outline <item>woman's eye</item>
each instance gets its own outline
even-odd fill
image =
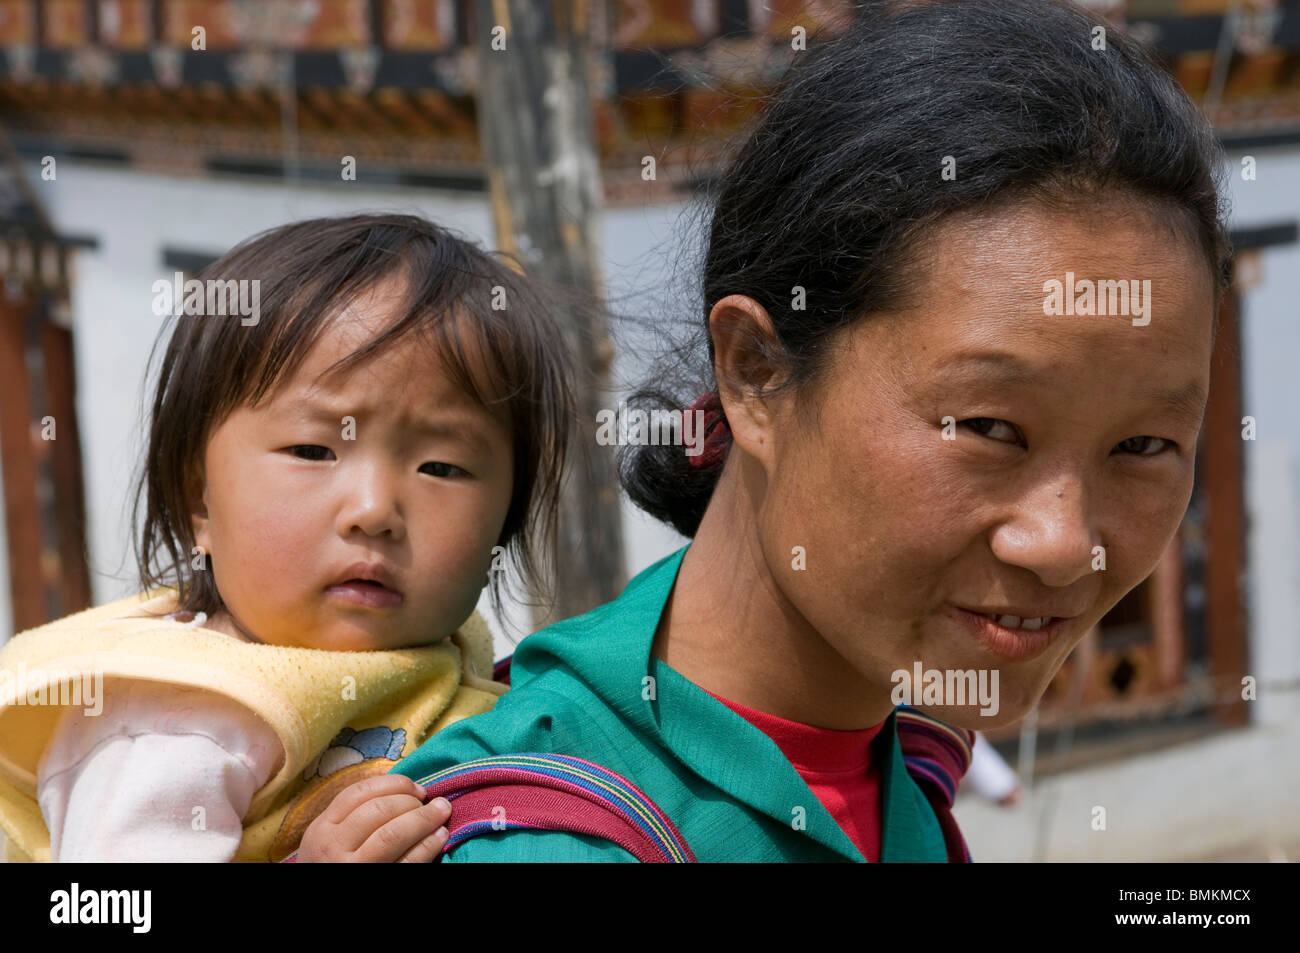
[[[969,427],[982,435],[1001,442],[1015,442],[1019,440],[1019,435],[1014,426],[1005,421],[993,418],[972,418],[961,422],[965,426]]]
[[[450,464],[439,462],[433,462],[422,465],[421,472],[427,472],[431,475],[437,477],[451,477],[459,473],[463,475],[466,471],[460,468]]]
[[[333,454],[328,448],[316,445],[296,445],[288,448],[291,453],[297,457],[308,460],[319,461],[327,459]]]
[[[1131,437],[1117,445],[1123,452],[1138,455],[1149,456],[1156,455],[1165,449],[1174,446],[1171,441],[1150,436]],[[1157,445],[1154,451],[1149,450],[1152,445]],[[1144,445],[1142,441],[1148,441]]]

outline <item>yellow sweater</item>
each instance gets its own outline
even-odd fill
[[[155,681],[215,692],[242,705],[266,722],[278,737],[285,753],[281,770],[253,795],[235,861],[279,861],[296,849],[303,831],[343,787],[370,775],[384,773],[436,731],[460,719],[490,710],[506,687],[492,681],[492,633],[477,612],[447,640],[434,646],[388,651],[346,652],[244,643],[219,632],[162,618],[175,608],[175,590],[159,589],[84,611],[19,634],[0,650],[0,827],[6,836],[9,861],[50,861],[50,838],[36,800],[36,769],[63,710],[56,702],[82,702],[75,680],[85,677]],[[367,743],[345,757],[321,759],[328,748],[346,746],[363,732]],[[355,762],[321,777],[322,765]]]

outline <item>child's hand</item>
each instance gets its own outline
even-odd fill
[[[297,857],[297,862],[397,862],[430,863],[438,856],[449,835],[445,825],[451,814],[450,804],[442,797],[423,804],[424,789],[408,776],[388,774],[365,779],[344,789],[308,827],[302,838]]]

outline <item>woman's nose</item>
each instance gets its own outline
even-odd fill
[[[1089,501],[1083,481],[1075,479],[1059,479],[1042,485],[1018,501],[1013,515],[1001,523],[993,533],[992,548],[999,561],[1033,571],[1045,585],[1056,587],[1067,586],[1092,571],[1094,548],[1101,543],[1092,526]]]
[[[347,537],[356,528],[369,536],[391,535],[397,541],[404,537],[404,523],[397,476],[382,464],[360,463],[339,476],[345,481],[342,488],[344,502],[339,512],[340,534]]]

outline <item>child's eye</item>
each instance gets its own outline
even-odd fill
[[[1014,426],[1003,420],[992,418],[972,418],[961,422],[962,425],[967,426],[983,436],[1002,442],[1016,442],[1019,438],[1019,434]]]
[[[1117,445],[1123,452],[1143,456],[1154,456],[1165,450],[1175,448],[1176,444],[1166,439],[1144,435],[1130,438]],[[1154,444],[1158,445],[1153,452],[1149,452],[1149,448]],[[1141,444],[1140,441],[1148,441],[1148,444]]]
[[[429,475],[437,477],[451,477],[457,474],[467,474],[463,469],[450,464],[439,462],[431,462],[425,464],[420,468],[421,472],[429,472]]]
[[[317,461],[328,459],[327,455],[332,456],[332,452],[328,448],[316,445],[297,445],[287,448],[290,452],[301,459],[305,459]]]

